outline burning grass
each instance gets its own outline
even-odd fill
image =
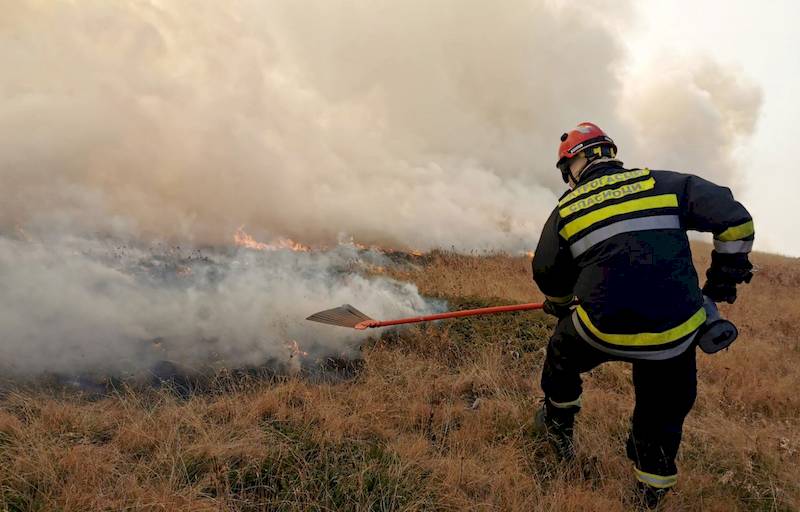
[[[76,393],[49,389],[15,389],[0,401],[0,508],[7,510],[469,510],[629,510],[631,473],[622,449],[632,402],[629,369],[623,364],[607,364],[588,375],[585,406],[577,427],[579,465],[567,469],[556,463],[548,447],[530,436],[530,422],[539,394],[535,381],[553,320],[536,312],[471,318],[386,332],[369,340],[362,349],[363,361],[343,378],[329,382],[288,375],[215,376],[202,392],[176,393],[175,382],[157,388],[116,387],[109,396],[91,400]],[[753,258],[760,271],[734,306],[722,308],[740,327],[742,338],[731,350],[713,357],[699,355],[699,399],[688,419],[680,460],[680,483],[663,510],[797,510],[800,506],[800,455],[798,373],[800,349],[794,327],[800,320],[800,261],[757,253]],[[436,251],[379,271],[417,284],[424,295],[447,299],[452,307],[465,308],[541,299],[530,281],[528,259],[496,255],[471,257]]]

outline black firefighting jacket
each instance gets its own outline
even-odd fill
[[[706,318],[697,276],[692,261],[687,230],[713,232],[716,252],[721,253],[748,253],[752,248],[754,233],[752,218],[746,209],[734,199],[730,190],[691,174],[643,169],[625,169],[616,161],[597,164],[583,173],[576,188],[564,194],[544,226],[533,260],[533,279],[550,301],[564,304],[578,297],[579,303],[571,318],[582,338],[596,348],[617,356],[644,359],[664,359],[676,356],[688,347]]]

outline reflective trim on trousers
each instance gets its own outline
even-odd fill
[[[577,313],[573,313],[572,318],[573,323],[580,337],[590,345],[599,350],[612,355],[631,359],[660,360],[668,359],[678,356],[690,347],[696,336],[697,332],[692,333],[685,341],[678,345],[669,349],[648,351],[630,350],[619,350],[607,347],[599,343],[586,333],[577,316]]]
[[[552,398],[548,398],[549,402],[555,407],[561,409],[565,409],[573,407],[582,407],[582,400],[580,396],[575,400],[567,402],[555,402]]]
[[[653,487],[660,488],[668,488],[674,486],[677,482],[677,474],[665,476],[658,475],[645,472],[635,467],[634,466],[634,471],[638,480]]]
[[[680,229],[680,218],[676,215],[660,215],[626,220],[617,222],[591,232],[579,240],[570,245],[571,255],[575,258],[582,254],[593,246],[610,238],[618,234],[629,232],[662,229]]]
[[[742,240],[734,241],[723,241],[714,239],[714,248],[719,253],[731,254],[736,253],[748,253],[752,250],[753,244],[753,240],[746,241]]]
[[[561,305],[568,304],[573,302],[575,297],[574,294],[564,296],[560,297],[545,295],[546,299],[556,304]]]

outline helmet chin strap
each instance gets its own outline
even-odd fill
[[[573,175],[572,171],[571,166],[567,165],[567,172],[568,176],[571,182],[567,182],[572,190],[578,184],[578,179],[582,173],[586,170],[591,163],[591,161],[587,161],[584,165],[578,172],[578,176]]]
[[[574,189],[577,184],[577,179],[572,173],[571,168],[566,172],[568,172],[569,180],[568,184],[570,188],[570,189]]]
[[[578,182],[578,178],[593,165],[606,162],[621,162],[615,158],[616,156],[615,152],[611,149],[607,152],[601,151],[599,154],[589,148],[585,150],[583,155],[586,159],[586,163],[584,165],[578,172],[578,177],[573,176],[571,167],[567,164],[567,171],[568,177],[573,181],[569,188],[574,188]]]

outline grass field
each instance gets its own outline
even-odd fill
[[[352,379],[323,384],[298,376],[258,380],[220,378],[217,385],[187,399],[167,390],[123,390],[99,400],[54,390],[14,389],[0,400],[0,510],[95,510],[467,510],[618,511],[630,509],[632,472],[623,447],[633,402],[629,367],[621,362],[604,365],[587,376],[583,410],[576,425],[579,462],[574,468],[557,464],[548,445],[533,438],[529,427],[540,396],[537,381],[553,319],[536,312],[459,320],[408,328],[370,339],[363,348],[364,364]],[[680,481],[661,510],[745,511],[800,510],[800,373],[800,294],[800,260],[755,253],[752,259],[760,270],[751,284],[740,290],[740,300],[722,311],[740,327],[741,337],[731,350],[713,356],[699,355],[699,398],[687,421],[679,461]],[[386,269],[391,276],[416,283],[423,295],[447,299],[454,308],[540,300],[541,296],[531,282],[528,257],[472,256],[436,252],[416,258],[417,265]],[[709,259],[704,255],[696,263],[703,270]],[[711,248],[701,245],[696,252],[705,255]]]

